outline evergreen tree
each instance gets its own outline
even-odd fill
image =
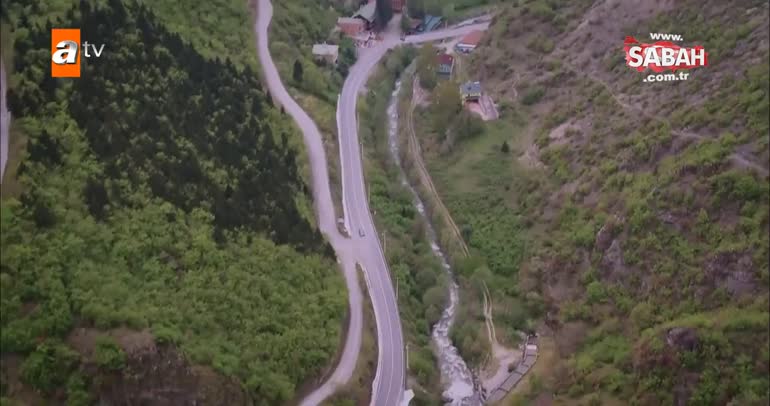
[[[393,15],[391,4],[391,0],[376,0],[376,19],[378,27],[381,29],[387,26]]]
[[[297,84],[301,84],[303,81],[303,69],[302,64],[299,60],[295,60],[293,67],[293,79]]]

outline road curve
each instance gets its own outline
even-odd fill
[[[302,131],[312,173],[312,188],[315,210],[320,230],[326,237],[334,249],[343,269],[349,297],[349,323],[344,347],[336,368],[329,378],[318,388],[301,401],[301,405],[318,405],[335,391],[339,385],[349,382],[355,368],[361,344],[363,301],[355,266],[353,241],[342,236],[337,229],[334,209],[329,184],[326,158],[321,134],[317,126],[304,110],[293,100],[282,83],[277,69],[270,54],[268,44],[268,30],[272,16],[272,6],[270,0],[258,0],[257,19],[255,25],[258,55],[266,84],[275,102],[284,107],[285,111],[292,117]]]
[[[361,50],[358,61],[351,68],[342,90],[337,109],[340,142],[341,166],[345,169],[342,181],[345,216],[357,245],[358,260],[364,268],[376,319],[379,352],[377,368],[373,384],[372,405],[381,406],[398,406],[401,402],[405,387],[405,358],[403,336],[393,283],[369,209],[357,131],[356,108],[357,97],[372,70],[389,49],[405,43],[417,43],[433,41],[463,35],[475,30],[488,28],[488,22],[408,37],[404,41],[394,38],[387,38],[375,47]]]
[[[362,301],[355,270],[356,261],[362,265],[375,314],[378,344],[378,359],[371,404],[379,406],[396,406],[400,404],[405,386],[405,360],[403,337],[394,288],[374,224],[369,210],[357,133],[356,112],[356,99],[370,72],[389,49],[404,43],[418,43],[462,35],[477,29],[485,29],[489,24],[475,24],[454,29],[407,37],[405,41],[389,37],[376,47],[363,50],[357,63],[352,67],[344,85],[337,108],[345,220],[353,239],[344,238],[337,230],[321,133],[316,125],[305,111],[293,100],[284,86],[269,51],[268,30],[272,15],[271,0],[257,0],[258,9],[255,27],[258,54],[266,84],[276,102],[282,106],[302,130],[312,172],[314,202],[320,229],[329,240],[342,264],[349,293],[350,321],[346,342],[339,364],[329,379],[319,388],[304,399],[301,405],[316,405],[332,394],[338,386],[347,382],[352,375],[361,345]]]

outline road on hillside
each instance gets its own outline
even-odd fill
[[[356,100],[370,73],[388,50],[404,43],[421,43],[464,35],[472,31],[487,28],[489,23],[483,23],[407,37],[404,42],[394,35],[386,35],[384,40],[373,48],[361,49],[358,61],[352,66],[344,84],[337,108],[342,174],[342,184],[346,221],[357,244],[357,259],[364,267],[376,319],[379,352],[377,369],[373,386],[372,405],[396,406],[401,403],[405,387],[405,358],[403,337],[394,287],[375,227],[369,209],[357,131]]]
[[[311,168],[314,200],[319,227],[333,246],[342,265],[349,293],[350,319],[346,342],[336,369],[326,382],[302,401],[302,405],[318,405],[337,388],[349,380],[355,367],[361,342],[362,298],[356,277],[355,262],[362,264],[376,319],[378,346],[378,362],[371,403],[378,406],[398,406],[401,402],[405,386],[405,357],[402,332],[394,288],[368,207],[358,141],[355,112],[356,97],[370,72],[387,50],[403,43],[416,43],[436,40],[465,34],[475,29],[485,29],[487,24],[465,26],[461,28],[408,37],[405,41],[400,41],[397,35],[389,35],[374,48],[364,50],[346,80],[338,105],[337,114],[340,142],[340,153],[345,221],[353,238],[344,238],[337,230],[322,138],[317,126],[305,111],[293,100],[284,86],[269,51],[268,30],[272,15],[271,0],[258,0],[257,20],[255,25],[258,53],[267,87],[276,102],[282,106],[302,130]]]
[[[4,175],[8,157],[9,139],[9,128],[11,117],[10,113],[7,109],[6,96],[7,85],[6,78],[6,73],[2,61],[0,61],[0,182],[1,184]]]
[[[353,241],[342,236],[337,229],[334,208],[331,196],[326,158],[322,138],[317,126],[308,115],[291,97],[282,83],[279,74],[270,54],[268,46],[268,30],[272,15],[272,6],[269,0],[259,0],[255,27],[258,54],[266,84],[275,102],[284,107],[285,111],[292,117],[302,131],[310,164],[315,212],[320,230],[326,237],[334,249],[343,271],[349,298],[349,321],[344,347],[335,370],[322,385],[310,394],[302,401],[301,405],[317,405],[332,394],[338,386],[348,382],[355,368],[361,344],[363,302],[355,265]]]

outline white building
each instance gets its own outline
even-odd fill
[[[312,49],[312,53],[317,60],[324,60],[331,64],[336,64],[338,59],[339,47],[336,45],[324,44],[315,44]]]

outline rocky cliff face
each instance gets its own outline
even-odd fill
[[[768,5],[759,1],[740,1],[729,4],[717,1],[558,1],[521,1],[498,14],[489,32],[471,59],[472,70],[501,105],[503,119],[524,121],[523,130],[510,135],[518,161],[512,166],[516,176],[534,184],[514,203],[532,225],[532,246],[519,271],[519,284],[543,292],[560,352],[544,391],[575,400],[637,399],[641,404],[671,403],[754,404],[767,401],[767,392],[754,385],[767,384],[768,364],[768,216],[769,104]],[[688,80],[650,83],[624,64],[623,40],[628,35],[650,43],[649,33],[674,33],[684,37],[677,46],[703,45],[708,53],[708,66],[691,70]],[[587,334],[573,335],[574,325],[587,326]]]

